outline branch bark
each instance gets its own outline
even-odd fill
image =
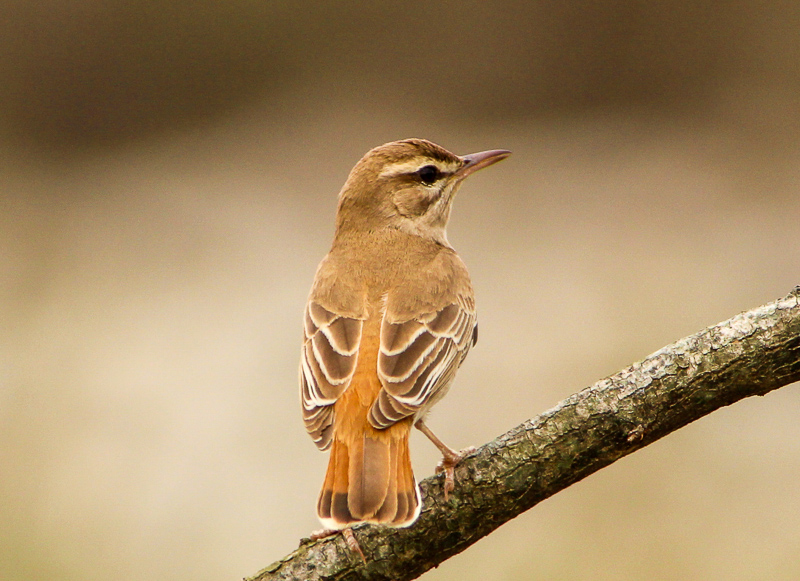
[[[456,470],[457,487],[448,504],[444,502],[441,476],[429,477],[420,483],[425,506],[418,521],[406,530],[363,525],[353,529],[368,560],[365,564],[347,548],[340,534],[314,543],[305,539],[297,550],[259,572],[250,581],[287,580],[411,580],[465,549],[495,529],[545,499],[594,472],[717,409],[753,395],[762,395],[800,379],[800,286],[788,296],[739,315],[668,346],[612,376],[598,382],[485,445],[459,464]]]

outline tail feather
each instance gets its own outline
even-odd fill
[[[367,435],[349,442],[334,438],[327,472],[318,502],[318,516],[326,528],[340,529],[359,522],[369,522],[399,527],[408,526],[416,520],[421,507],[420,497],[411,468],[407,434],[403,437],[395,438],[384,437],[374,438]]]
[[[366,436],[354,443],[350,451],[348,504],[351,514],[356,518],[365,519],[374,516],[384,504],[389,487],[389,480],[391,472],[390,459],[391,442],[384,442],[372,437]]]
[[[407,445],[398,451],[399,455],[398,462],[398,481],[403,482],[411,482],[413,486],[406,486],[399,489],[397,494],[398,502],[397,514],[395,518],[401,521],[409,520],[414,521],[418,515],[419,494],[412,471],[408,446]]]
[[[331,450],[328,468],[318,502],[318,515],[321,520],[328,520],[332,519],[336,521],[352,519],[347,502],[348,480],[348,451],[346,446],[334,446]]]
[[[392,440],[390,444],[389,467],[389,474],[388,483],[385,500],[375,516],[377,520],[384,522],[391,521],[397,517],[398,497],[397,493],[398,485],[398,451],[399,445],[396,440]]]

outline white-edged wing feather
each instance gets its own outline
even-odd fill
[[[467,302],[460,304],[450,304],[435,312],[423,314],[403,322],[391,322],[385,314],[381,326],[380,352],[378,358],[378,376],[383,386],[369,413],[369,422],[377,428],[385,428],[406,417],[425,412],[444,395],[452,382],[456,371],[477,338],[477,324],[474,310]]]
[[[361,320],[341,316],[329,311],[313,301],[309,301],[304,314],[304,339],[301,353],[300,372],[300,385],[303,417],[307,431],[319,448],[324,451],[330,446],[332,439],[333,415],[333,405],[349,384],[355,371],[363,324]]]

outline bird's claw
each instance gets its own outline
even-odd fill
[[[340,530],[334,529],[324,529],[313,531],[310,535],[308,540],[315,541],[329,537],[341,532],[346,544],[350,550],[358,554],[364,563],[367,563],[363,552],[351,528],[345,528]],[[304,543],[301,540],[301,545]]]
[[[460,461],[468,455],[476,451],[476,447],[470,446],[457,453],[445,454],[442,459],[438,464],[436,468],[436,474],[445,473],[444,489],[444,497],[446,502],[449,501],[449,494],[455,490],[455,476],[454,469]]]

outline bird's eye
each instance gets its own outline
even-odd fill
[[[419,169],[417,173],[421,181],[426,185],[431,185],[437,181],[441,177],[439,170],[436,166],[432,165],[426,165]]]

